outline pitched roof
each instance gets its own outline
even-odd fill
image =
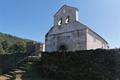
[[[108,44],[108,42],[97,33],[88,27],[88,26],[81,23],[80,24],[84,25],[85,29],[86,28],[98,36],[104,41]]]

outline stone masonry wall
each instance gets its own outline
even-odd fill
[[[120,80],[120,50],[105,50],[100,49],[96,50],[81,51],[73,52],[64,52],[58,53],[60,52],[44,53],[42,55],[42,61],[40,66],[39,67],[40,75],[43,77],[48,78],[54,80]]]

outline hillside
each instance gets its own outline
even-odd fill
[[[18,37],[8,34],[2,33],[0,31],[0,44],[2,41],[6,41],[10,44],[8,45],[11,45],[17,42],[26,42],[31,41],[33,40],[25,39]]]
[[[9,54],[16,53],[25,53],[26,49],[26,43],[30,41],[34,41],[32,40],[26,39],[18,37],[8,34],[2,33],[0,31],[0,54],[6,54],[11,53]]]

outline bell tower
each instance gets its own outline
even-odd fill
[[[62,6],[54,16],[54,23],[55,27],[56,25],[60,26],[61,25],[71,23],[69,22],[79,21],[79,10],[76,8],[65,5],[63,6]]]

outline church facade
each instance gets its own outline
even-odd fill
[[[54,23],[53,27],[49,30],[45,37],[45,51],[49,52],[58,51],[69,51],[84,50],[95,49],[99,48],[106,49],[108,48],[108,44],[106,40],[105,40],[99,35],[95,32],[85,25],[79,22],[79,10],[77,8],[65,5],[63,6],[62,6],[54,16]]]

